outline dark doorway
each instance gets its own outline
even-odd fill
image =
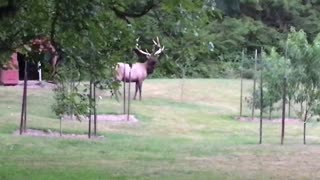
[[[28,80],[39,80],[38,67],[36,63],[28,62],[27,68],[28,76]],[[19,80],[23,80],[24,78],[25,61],[26,56],[20,53],[17,54],[18,58],[17,56],[19,67]]]

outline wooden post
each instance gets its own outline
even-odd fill
[[[130,109],[131,94],[131,70],[130,68],[129,75],[129,79],[128,94],[128,100],[127,115],[127,121],[129,121]]]
[[[243,49],[241,59],[240,74],[240,80],[241,78],[240,87],[240,117],[242,117],[242,113],[243,99],[243,65],[244,55],[244,51]]]
[[[263,68],[261,65],[260,72],[260,137],[259,144],[262,144],[262,126],[263,110]]]
[[[256,88],[256,77],[257,61],[257,57],[258,59],[257,54],[257,48],[255,51],[255,55],[254,70],[254,75],[253,79],[254,77],[253,81],[254,79],[253,84],[253,98],[252,102],[253,100],[252,105],[252,120],[254,119],[255,111],[255,102],[256,96],[255,98]]]
[[[286,100],[286,77],[284,77],[283,82],[283,90],[282,105],[282,121],[281,136],[281,145],[283,145],[285,132],[285,116]]]

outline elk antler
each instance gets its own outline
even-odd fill
[[[140,49],[138,41],[139,41],[139,38],[137,38],[136,41],[136,45],[135,49],[141,53],[142,54],[146,55],[147,56],[151,56],[151,54],[147,51],[148,50],[144,51]]]
[[[138,37],[136,40],[136,48],[135,46],[136,51],[137,51],[142,54],[149,56],[153,55],[157,55],[161,54],[164,50],[164,45],[162,48],[160,42],[158,37],[157,36],[157,41],[153,40],[152,40],[154,44],[153,48],[152,53],[148,53],[150,52],[146,49],[145,51],[141,50],[141,48],[140,48],[138,43],[139,39]],[[156,50],[157,49],[159,50]]]
[[[162,48],[160,42],[158,37],[157,36],[157,41],[153,40],[154,46],[154,50],[152,51],[155,51],[153,54],[156,55],[158,55],[164,51],[164,45]],[[156,52],[155,50],[157,48],[155,47],[159,48]]]

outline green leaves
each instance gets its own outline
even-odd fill
[[[298,103],[305,107],[298,111],[298,113],[304,121],[308,120],[314,115],[318,115],[319,110],[320,88],[320,74],[319,70],[320,66],[320,59],[319,61],[320,53],[319,38],[314,39],[313,43],[308,42],[306,33],[302,30],[296,31],[292,28],[285,44],[283,52],[287,52],[282,55],[276,52],[274,47],[271,52],[263,57],[267,66],[264,73],[264,85],[267,92],[265,93],[270,100],[271,105],[275,103],[280,99],[283,84],[281,80],[285,77],[287,77],[288,97]]]

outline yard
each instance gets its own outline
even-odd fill
[[[143,101],[132,101],[132,112],[140,121],[136,123],[98,122],[98,134],[105,137],[100,140],[53,138],[22,136],[14,134],[18,129],[20,117],[22,88],[16,87],[0,87],[0,179],[171,179],[320,179],[320,145],[320,127],[318,123],[312,122],[308,124],[307,145],[302,145],[302,123],[287,123],[286,128],[285,145],[280,145],[280,124],[275,122],[265,122],[263,134],[263,144],[259,146],[259,124],[256,122],[238,121],[239,111],[240,80],[214,79],[193,79],[185,80],[183,97],[181,100],[181,80],[175,79],[154,79],[145,81],[143,89]],[[46,88],[28,89],[28,128],[49,131],[59,131],[59,121],[50,108],[53,98],[53,92]],[[102,98],[98,103],[98,114],[117,114],[121,112],[122,104],[109,97],[103,92],[98,92]],[[87,130],[87,121],[63,121],[63,133],[70,133],[85,134]],[[245,92],[249,93],[252,81],[244,81]],[[250,115],[250,109],[244,104],[245,115]]]

